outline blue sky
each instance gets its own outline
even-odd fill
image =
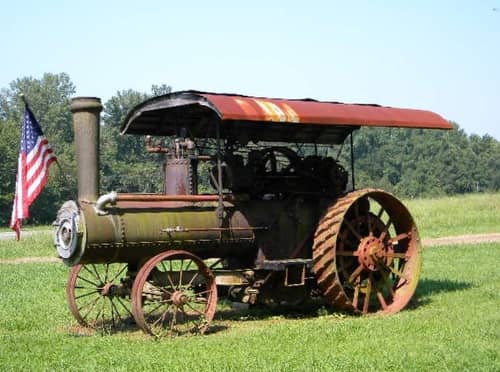
[[[166,83],[176,90],[192,89],[284,98],[306,98],[361,103],[377,103],[390,106],[428,109],[456,122],[469,133],[489,134],[500,140],[500,0],[468,1],[314,1],[184,1],[87,1],[83,2],[26,0],[5,2],[0,13],[0,32],[2,56],[0,64],[0,88],[5,87],[14,79],[26,76],[40,77],[45,72],[67,72],[76,86],[78,95],[100,96],[104,101],[123,88],[149,92],[150,85]]]

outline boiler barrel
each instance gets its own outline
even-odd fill
[[[223,257],[229,255],[247,254],[249,249],[254,249],[254,232],[241,212],[233,208],[226,209],[227,217],[223,228],[219,228],[219,221],[216,210],[216,203],[204,203],[200,206],[195,203],[184,203],[188,205],[169,208],[122,208],[118,206],[109,208],[106,215],[99,215],[94,208],[94,204],[86,203],[77,204],[72,201],[65,203],[59,212],[57,222],[58,226],[55,237],[57,249],[64,262],[69,265],[93,263],[101,263],[124,262],[137,263],[167,249],[183,249],[194,253],[202,258]]]

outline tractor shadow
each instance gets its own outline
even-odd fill
[[[306,319],[329,315],[333,315],[339,318],[343,318],[356,315],[331,308],[321,300],[311,301],[297,305],[259,305],[245,306],[241,304],[236,304],[222,298],[219,302],[213,321],[207,330],[206,335],[218,333],[230,329],[233,323],[286,319]],[[475,286],[469,282],[441,279],[421,279],[414,296],[405,310],[413,310],[432,303],[435,296],[444,293],[468,290]],[[77,325],[66,328],[65,332],[74,337],[86,337],[96,335],[132,334],[141,332],[132,317],[128,317],[117,327],[110,326],[100,330],[94,330]]]
[[[414,296],[407,307],[409,309],[415,309],[428,304],[432,302],[434,296],[443,293],[461,291],[470,289],[474,287],[473,283],[468,282],[443,279],[421,279],[419,283]]]
[[[240,304],[232,304],[228,301],[222,299],[222,309],[218,309],[214,317],[214,321],[225,322],[253,321],[266,320],[277,318],[284,319],[301,319],[314,318],[322,315],[331,314],[341,314],[340,312],[329,308],[324,301],[310,302],[297,305],[263,305],[259,304],[250,306],[243,306]]]

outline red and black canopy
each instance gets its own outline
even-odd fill
[[[192,138],[215,137],[215,123],[220,120],[222,137],[232,138],[240,140],[318,143],[341,143],[350,132],[362,126],[437,129],[452,129],[450,123],[439,115],[430,111],[387,107],[377,105],[355,104],[347,104],[336,102],[322,102],[309,99],[276,99],[227,94],[220,94],[191,91],[182,91],[152,98],[140,104],[129,113],[122,126],[122,134],[177,135],[181,127],[186,129]]]

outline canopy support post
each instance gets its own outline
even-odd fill
[[[217,191],[219,196],[217,210],[217,216],[220,228],[223,224],[224,212],[223,195],[222,174],[222,160],[221,145],[220,130],[221,120],[216,120],[216,137],[217,159]]]
[[[353,136],[353,131],[351,131],[350,136],[350,144],[351,170],[351,176],[352,186],[352,190],[355,190],[355,183],[354,164],[354,155]]]

